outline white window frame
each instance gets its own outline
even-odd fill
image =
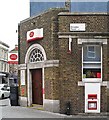
[[[95,62],[97,61],[94,62],[95,61],[92,62],[88,61],[90,62],[84,62],[83,59],[84,55],[83,57],[83,50],[84,44],[82,47],[82,81],[85,82],[102,82],[102,44],[101,47],[101,61],[99,62]],[[95,66],[99,64],[100,64],[100,67],[99,68],[101,69],[101,78],[84,78],[83,75],[84,64],[89,64],[89,68],[92,69],[90,68],[94,69],[92,68],[98,68],[98,66]],[[91,64],[95,64],[96,65],[94,66],[95,67],[91,66]],[[92,45],[88,45],[86,46],[90,46]],[[96,46],[98,45],[94,45],[92,46]]]

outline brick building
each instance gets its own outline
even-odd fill
[[[66,104],[70,101],[71,114],[86,113],[96,113],[107,112],[109,105],[108,103],[109,99],[109,88],[108,84],[109,78],[108,70],[109,64],[109,41],[108,43],[109,32],[108,25],[109,21],[108,17],[109,17],[107,13],[71,13],[64,9],[59,8],[55,9],[48,10],[48,11],[37,16],[31,17],[20,22],[19,27],[19,60],[19,67],[20,103],[21,106],[31,106],[35,104],[41,105],[44,109],[50,111],[55,112],[66,113]]]
[[[4,83],[8,83],[9,79],[8,81],[9,77],[8,79],[9,75],[9,72],[8,59],[9,45],[8,45],[5,43],[1,41],[0,42],[0,84]]]

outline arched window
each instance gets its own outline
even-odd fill
[[[33,62],[44,61],[44,56],[41,50],[37,48],[35,48],[31,53],[29,58],[29,62]]]
[[[46,54],[44,48],[39,44],[35,44],[31,46],[30,46],[28,50],[27,51],[25,58],[25,63],[32,63],[41,61],[45,61],[46,59]]]

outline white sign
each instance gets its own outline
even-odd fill
[[[85,27],[85,23],[71,23],[70,26],[70,31],[85,31],[86,30]]]
[[[27,32],[27,40],[28,42],[41,39],[43,38],[43,28],[37,29],[39,28],[35,29],[34,29]]]
[[[18,64],[18,53],[8,53],[8,63],[11,64]]]
[[[20,73],[21,85],[25,85],[25,70],[21,70]]]

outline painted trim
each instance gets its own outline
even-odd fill
[[[83,60],[83,45],[82,48],[82,81],[83,79],[83,63],[84,65]]]
[[[102,51],[103,53],[102,44],[101,46],[101,82],[103,78],[102,79],[103,73],[103,69],[102,71],[103,67],[103,62],[102,64],[103,58],[102,59],[103,54]]]
[[[42,69],[42,83],[43,95],[43,105],[44,105],[45,93],[45,88],[44,75],[44,66]]]
[[[28,102],[28,106],[31,106],[32,104],[32,80],[31,73],[29,69],[27,69],[27,92],[28,98],[27,96]]]
[[[69,34],[69,44],[68,49],[68,53],[71,53],[72,49],[72,39]]]

